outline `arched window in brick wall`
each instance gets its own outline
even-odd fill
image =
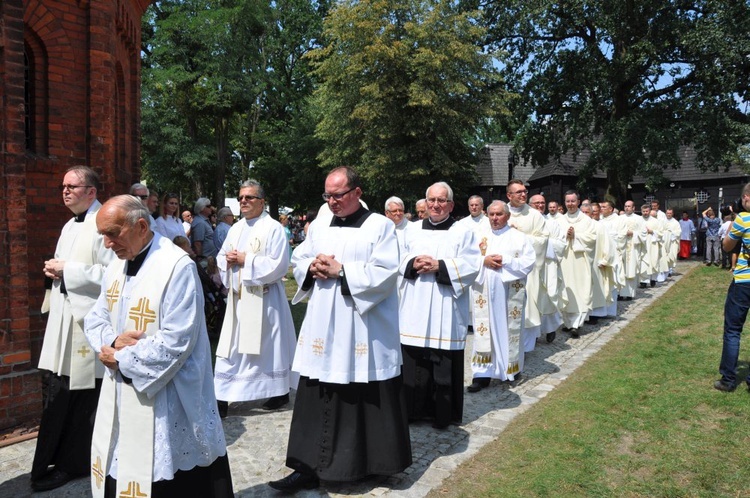
[[[41,155],[46,155],[48,151],[48,75],[47,54],[41,41],[30,30],[25,33],[24,48],[24,99],[25,145],[27,151]]]

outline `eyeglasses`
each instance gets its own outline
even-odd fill
[[[402,209],[394,209],[390,210],[388,210],[386,211],[392,214],[404,213],[404,210]]]
[[[353,187],[348,190],[344,192],[335,194],[323,193],[322,196],[323,200],[327,202],[327,201],[331,199],[331,198],[337,201],[339,201],[348,193],[356,189],[358,187]]]
[[[518,190],[520,191],[510,192],[508,193],[511,195],[515,195],[528,194],[528,190]]]
[[[145,200],[149,198],[149,195],[135,195],[135,197],[137,197],[141,199],[141,200]]]
[[[445,198],[427,198],[426,201],[429,204],[437,204],[435,203],[442,205],[449,203],[447,202],[452,202]]]
[[[72,191],[78,188],[90,188],[93,186],[87,185],[75,185],[64,184],[60,185],[60,191],[63,191],[68,190]]]
[[[261,197],[253,195],[241,195],[237,197],[238,202],[241,202],[246,200],[249,201],[256,199],[260,200],[264,198],[262,197]]]

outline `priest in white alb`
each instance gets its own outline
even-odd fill
[[[636,294],[636,290],[643,279],[643,261],[645,257],[647,233],[643,217],[635,213],[635,206],[634,201],[630,200],[625,202],[623,212],[620,216],[624,221],[627,228],[626,235],[626,244],[624,252],[624,261],[625,283],[620,292],[620,296],[625,300],[632,300]]]
[[[526,300],[523,337],[522,341],[525,352],[529,352],[534,350],[537,338],[542,335],[542,316],[547,313],[551,318],[556,307],[551,301],[543,284],[544,277],[543,272],[549,237],[549,233],[544,216],[537,210],[532,208],[527,204],[528,190],[522,181],[515,179],[509,182],[507,186],[507,195],[511,214],[510,225],[525,234],[532,243],[536,257],[536,262],[527,279],[526,286],[527,295]],[[549,343],[554,338],[553,334],[560,325],[560,323],[546,323],[544,335],[550,334]]]
[[[400,285],[401,296],[399,316],[402,349],[404,356],[404,387],[410,420],[430,419],[436,428],[446,428],[450,423],[461,424],[463,415],[463,401],[464,351],[468,329],[468,314],[470,290],[481,266],[481,256],[475,232],[456,224],[450,215],[454,207],[452,190],[446,182],[437,182],[427,189],[428,218],[407,227],[405,238],[407,254],[402,257],[399,271],[403,278]]]
[[[224,498],[234,496],[223,428],[217,410],[211,366],[211,354],[205,322],[203,296],[195,264],[183,250],[150,229],[148,210],[134,196],[122,195],[107,200],[97,215],[98,231],[119,259],[109,266],[101,284],[101,295],[85,320],[85,335],[107,369],[102,383],[91,450],[91,490],[95,498],[137,497],[164,498],[187,496]]]
[[[561,310],[564,325],[563,330],[569,331],[573,337],[578,337],[580,328],[584,323],[592,309],[592,262],[596,248],[597,230],[593,220],[579,210],[580,198],[576,191],[567,191],[565,197],[566,214],[558,219],[567,243],[560,263],[565,287],[563,291],[563,299],[564,304]]]
[[[49,312],[38,368],[45,372],[44,403],[31,474],[31,485],[34,492],[54,489],[74,478],[88,474],[93,420],[104,368],[89,346],[83,331],[83,320],[98,298],[101,280],[108,264],[115,259],[114,253],[105,247],[102,237],[96,232],[96,215],[101,206],[97,198],[100,177],[91,169],[84,166],[74,166],[66,171],[61,188],[63,203],[75,215],[64,226],[55,250],[54,257],[44,262],[44,274],[52,283],[41,312]]]
[[[241,185],[238,197],[241,219],[231,227],[217,257],[217,262],[224,286],[228,289],[226,313],[216,353],[214,384],[221,416],[226,416],[229,402],[237,402],[267,399],[261,408],[274,411],[289,403],[289,389],[296,388],[297,376],[291,369],[297,340],[282,278],[286,275],[289,265],[288,240],[282,226],[265,211],[265,193],[263,187],[255,180],[247,180]]]
[[[487,213],[491,229],[478,232],[479,244],[483,259],[479,274],[473,286],[473,322],[474,336],[471,360],[473,380],[467,391],[476,392],[489,385],[491,378],[512,381],[523,371],[524,353],[521,341],[526,280],[535,263],[536,256],[530,239],[521,232],[509,226],[510,210],[506,202],[494,201],[488,206]]]

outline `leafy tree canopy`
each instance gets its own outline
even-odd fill
[[[315,93],[313,104],[319,116],[316,135],[325,143],[320,158],[325,168],[348,164],[359,168],[366,186],[365,197],[371,205],[380,206],[387,197],[397,194],[408,203],[422,197],[427,186],[436,180],[449,181],[460,197],[474,181],[474,151],[471,144],[477,128],[485,119],[505,113],[505,101],[511,97],[504,91],[490,54],[481,48],[485,33],[478,21],[479,11],[461,11],[454,3],[431,0],[349,0],[337,4],[325,21],[325,45],[310,54],[320,84]]]
[[[510,87],[523,97],[519,120],[529,116],[516,141],[523,155],[541,165],[566,153],[588,148],[593,152],[582,174],[582,184],[596,169],[608,173],[609,195],[618,200],[624,200],[628,181],[636,174],[645,174],[657,185],[664,167],[678,167],[678,146],[687,144],[696,148],[700,166],[716,170],[741,160],[740,148],[749,142],[748,113],[748,79],[750,71],[750,8],[746,0],[714,1],[625,0],[620,2],[577,0],[568,1],[532,0],[469,0],[468,6],[482,9],[488,30],[488,44],[509,53],[504,72]]]

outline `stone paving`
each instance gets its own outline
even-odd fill
[[[402,473],[388,477],[376,477],[353,483],[323,483],[319,489],[297,493],[301,497],[344,496],[386,496],[410,498],[422,497],[440,485],[460,464],[475,455],[479,449],[497,437],[510,422],[554,389],[664,292],[688,270],[699,262],[678,262],[677,274],[666,283],[653,288],[639,290],[638,297],[631,301],[621,301],[618,306],[619,318],[600,321],[597,325],[585,325],[579,339],[561,331],[551,345],[540,339],[534,352],[526,354],[522,380],[512,383],[493,381],[490,387],[476,394],[466,393],[463,424],[440,431],[433,429],[429,423],[411,424],[413,464]],[[292,404],[278,412],[268,413],[260,409],[261,402],[231,404],[229,414],[224,422],[235,493],[238,498],[280,496],[265,484],[291,472],[284,464]],[[29,484],[29,476],[36,440],[34,439],[0,449],[0,498],[18,498],[32,496]],[[88,479],[79,479],[53,491],[33,494],[34,497],[77,497],[90,496]],[[471,383],[471,370],[467,361],[465,372],[465,384]]]

